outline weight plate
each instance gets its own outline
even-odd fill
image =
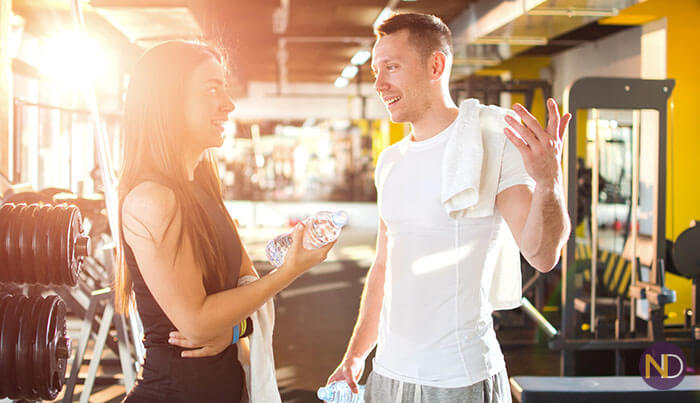
[[[10,282],[9,265],[9,260],[7,240],[9,233],[9,228],[13,218],[12,216],[12,212],[16,207],[12,204],[5,204],[0,207],[0,282]]]
[[[26,205],[22,204],[18,204],[14,209],[6,238],[6,242],[8,254],[7,268],[9,275],[9,281],[15,283],[23,283],[21,273],[19,247],[19,238],[22,221],[24,214]]]
[[[20,260],[21,264],[19,270],[25,283],[36,283],[37,280],[34,273],[34,258],[35,254],[32,248],[32,243],[33,229],[36,224],[36,213],[38,209],[38,204],[33,204],[26,207],[25,215],[20,228],[19,242]]]
[[[46,338],[41,340],[46,342],[41,346],[46,346],[45,356],[47,360],[47,366],[43,368],[43,372],[46,378],[42,379],[43,383],[41,390],[48,393],[41,398],[45,400],[53,400],[62,388],[65,375],[66,364],[65,360],[59,360],[56,354],[60,333],[65,334],[65,305],[57,296],[49,296],[52,300],[47,309],[42,311],[41,320],[48,323],[47,331],[41,334]]]
[[[60,236],[59,223],[61,216],[60,208],[53,206],[49,215],[50,217],[47,224],[47,234],[48,232],[47,243],[48,256],[47,263],[47,270],[49,274],[49,282],[53,284],[60,285],[62,284],[60,273]]]
[[[36,347],[34,350],[33,359],[34,368],[37,368],[34,372],[34,387],[42,398],[49,395],[48,391],[44,391],[45,378],[49,372],[46,370],[48,363],[46,336],[48,324],[44,326],[37,326],[35,330],[34,342]],[[42,322],[43,312],[49,309],[53,301],[49,298],[43,298],[39,306],[34,315],[34,320],[36,323],[48,323],[45,320]]]
[[[47,227],[49,222],[51,206],[49,205],[42,205],[37,214],[38,225],[35,228],[35,235],[33,238],[33,248],[35,251],[35,271],[38,282],[45,285],[49,284],[48,259],[48,253],[47,244],[48,232]]]
[[[3,324],[0,336],[0,347],[3,357],[3,363],[2,367],[6,369],[0,378],[1,388],[8,397],[13,398],[18,397],[18,391],[16,373],[13,369],[16,368],[15,356],[14,352],[17,341],[19,327],[17,321],[7,321]],[[4,318],[18,318],[21,312],[22,304],[27,298],[21,295],[11,297],[5,312]]]
[[[15,357],[17,384],[20,396],[25,399],[35,399],[37,394],[34,389],[33,374],[33,351],[35,347],[34,333],[37,326],[42,326],[45,324],[34,321],[34,313],[42,299],[40,296],[34,296],[24,301],[23,306],[19,318],[19,323],[18,342],[15,349]]]
[[[9,362],[9,358],[5,358],[7,353],[2,349],[2,327],[13,325],[13,321],[4,321],[4,318],[9,317],[5,312],[9,306],[9,303],[12,299],[11,295],[7,294],[2,294],[0,297],[0,362],[4,363]],[[9,369],[9,365],[0,365],[0,398],[6,398],[10,393],[7,386],[2,381],[10,376],[6,373]]]
[[[50,317],[54,300],[50,295],[42,305],[38,317],[38,322],[47,324],[36,329],[38,336],[35,340],[41,351],[40,371],[35,377],[36,385],[43,400],[54,400],[50,398],[51,391],[50,384],[51,375],[50,362],[51,358],[49,354],[48,344],[50,328]]]
[[[70,228],[70,212],[68,206],[64,204],[60,207],[62,211],[60,223],[61,237],[60,236],[61,244],[60,248],[61,254],[60,253],[61,265],[61,272],[63,284],[70,284],[71,278],[70,269],[71,271],[71,264],[69,252],[69,238],[71,233]]]
[[[82,220],[80,212],[78,208],[72,205],[68,209],[69,212],[68,221],[67,256],[68,266],[68,273],[69,285],[73,286],[77,283],[82,263],[82,257],[76,256],[76,248],[75,248],[77,240],[82,234]]]
[[[59,393],[64,384],[68,358],[70,355],[70,351],[65,351],[65,356],[59,357],[59,350],[68,347],[66,344],[67,333],[65,317],[66,315],[66,307],[63,301],[57,297],[51,319],[51,331],[48,336],[54,336],[49,341],[49,352],[53,370],[51,378],[51,390],[55,391],[52,395],[51,399],[55,399],[55,395]]]

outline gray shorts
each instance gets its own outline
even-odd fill
[[[509,380],[505,369],[491,377],[469,386],[456,388],[442,388],[413,384],[399,381],[382,376],[373,371],[368,377],[364,397],[365,403],[512,403]]]

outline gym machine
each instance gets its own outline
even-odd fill
[[[598,300],[596,295],[599,251],[598,246],[597,221],[599,140],[596,134],[592,179],[592,220],[590,308],[590,333],[594,338],[577,338],[575,301],[577,269],[581,268],[575,264],[576,232],[572,233],[564,252],[562,263],[562,322],[559,337],[552,342],[552,347],[561,351],[561,375],[566,376],[574,375],[574,352],[581,350],[615,350],[615,375],[623,375],[624,364],[621,349],[642,349],[653,342],[663,340],[663,320],[664,304],[674,301],[674,295],[659,282],[663,277],[666,242],[665,237],[666,183],[666,150],[667,102],[675,84],[673,80],[648,80],[632,78],[584,78],[575,82],[569,90],[568,109],[573,115],[570,124],[566,170],[567,178],[576,178],[577,143],[576,132],[578,110],[593,109],[593,120],[597,121],[598,109],[655,110],[658,114],[657,156],[652,217],[653,221],[651,240],[652,257],[649,281],[641,282],[637,277],[639,260],[637,253],[637,214],[639,191],[639,125],[635,122],[632,132],[632,155],[633,159],[631,207],[631,263],[629,292],[631,297],[629,306],[630,316],[629,329],[624,326],[622,303],[618,298],[614,338],[595,337],[597,320],[596,311]],[[648,329],[646,337],[638,337],[636,326],[637,316],[635,310],[638,299],[646,299],[648,303]],[[577,198],[577,185],[570,179],[567,183],[567,200],[572,201]],[[572,222],[576,222],[576,211],[571,201],[568,206]],[[638,113],[634,111],[635,121],[638,122]],[[672,340],[677,343],[686,341]]]
[[[545,402],[564,401],[573,402],[596,401],[634,402],[697,401],[700,377],[689,376],[672,391],[652,391],[639,376],[625,376],[625,351],[642,350],[656,342],[665,341],[691,350],[689,365],[694,366],[700,332],[696,314],[699,298],[697,286],[700,262],[697,246],[700,242],[699,229],[691,228],[682,233],[673,247],[673,262],[668,261],[665,221],[666,201],[666,150],[667,102],[675,84],[673,80],[648,80],[632,78],[584,78],[575,82],[569,89],[566,109],[573,114],[570,126],[566,158],[567,196],[569,214],[573,223],[577,223],[577,181],[570,179],[578,177],[576,127],[577,111],[591,109],[595,130],[592,176],[591,247],[587,253],[580,253],[585,249],[574,231],[566,246],[562,261],[562,320],[558,331],[530,304],[523,304],[523,309],[550,337],[550,348],[560,351],[561,377],[511,377],[511,387],[516,399],[522,402]],[[630,228],[623,252],[618,256],[599,249],[597,208],[599,189],[599,163],[600,141],[598,132],[599,109],[631,110],[633,114],[632,137],[632,185],[627,224]],[[658,114],[657,156],[654,175],[651,238],[645,251],[641,250],[638,230],[640,145],[639,110],[655,110]],[[693,279],[693,313],[687,316],[685,329],[675,332],[664,329],[664,306],[675,301],[675,292],[664,287],[665,266],[672,263],[684,275]],[[576,359],[596,351],[614,351],[614,377],[576,377]],[[600,315],[602,299],[597,294],[598,272],[604,268],[602,282],[618,293],[611,306],[615,316],[612,337],[602,330]],[[590,278],[590,294],[588,298],[581,295],[584,277]],[[639,276],[641,263],[649,267],[649,278],[642,282]],[[590,269],[576,259],[577,253],[590,256]],[[581,329],[581,315],[590,315],[589,327]],[[646,303],[646,312],[637,313],[638,300]],[[646,322],[646,329],[637,329],[640,315]],[[624,324],[628,315],[629,325]],[[623,283],[626,274],[628,283]]]

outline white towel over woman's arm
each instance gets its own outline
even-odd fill
[[[253,332],[250,336],[239,340],[238,357],[246,376],[246,387],[250,403],[279,403],[281,399],[276,381],[275,366],[272,343],[272,337],[275,319],[274,305],[271,298],[259,309],[250,316],[253,323]],[[238,286],[244,285],[257,280],[256,276],[245,276],[238,279]]]

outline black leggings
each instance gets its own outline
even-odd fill
[[[180,358],[181,349],[168,346],[148,348],[143,368],[142,377],[128,394],[125,403],[157,402],[225,402],[237,403],[241,400],[245,375],[237,358],[237,345],[232,345],[216,356],[199,358]]]

